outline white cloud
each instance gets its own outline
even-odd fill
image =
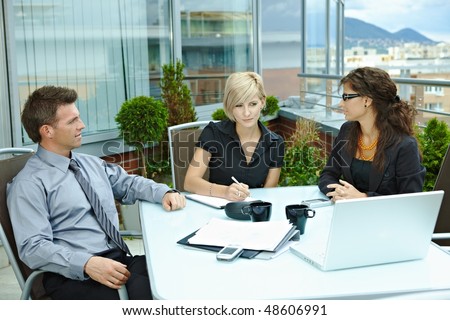
[[[345,16],[359,19],[385,29],[390,32],[395,32],[405,28],[411,28],[429,37],[434,40],[444,40],[450,38],[450,1],[446,0],[381,0],[373,1],[345,0]]]
[[[269,13],[273,15],[276,14],[280,14],[283,16],[289,16],[300,17],[300,5],[298,1],[298,0],[273,1],[272,0],[268,1],[267,1],[262,0],[262,10]]]

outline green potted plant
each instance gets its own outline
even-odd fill
[[[276,97],[271,95],[266,97],[266,103],[264,107],[261,112],[261,119],[264,123],[270,120],[275,118],[277,115],[278,110],[280,109],[279,105],[279,101]],[[212,119],[215,120],[224,120],[228,119],[223,108],[217,108],[212,114]]]
[[[303,118],[299,118],[296,123],[296,129],[290,138],[286,140],[286,148],[284,160],[284,165],[281,171],[279,186],[317,185],[321,171],[326,163],[325,147],[319,136],[318,129],[314,121]]]
[[[159,143],[167,127],[168,111],[161,101],[157,100],[152,97],[143,96],[139,96],[124,102],[114,120],[118,123],[119,136],[124,139],[125,143],[136,148],[138,154],[141,168],[141,175],[147,178],[147,173],[146,166],[147,160],[144,153],[144,148],[150,143]]]
[[[185,66],[179,59],[175,64],[171,63],[162,66],[163,76],[160,83],[162,99],[167,108],[169,113],[168,126],[171,126],[184,123],[193,122],[197,120],[195,109],[192,102],[191,92],[187,85],[184,82],[185,77],[183,71]]]
[[[162,102],[151,97],[143,96],[139,96],[124,102],[114,120],[118,123],[119,136],[124,139],[125,143],[136,148],[139,158],[139,162],[142,176],[147,177],[147,161],[144,150],[149,144],[159,143],[167,127],[168,112]],[[120,217],[123,222],[124,228],[129,232],[139,234],[142,232],[140,223],[138,205],[120,205],[118,208]]]
[[[425,191],[433,190],[436,179],[439,172],[442,161],[444,157],[450,141],[450,130],[446,122],[437,120],[437,118],[429,120],[425,128],[417,133],[417,137],[423,158],[422,162],[426,170],[425,182],[423,189]]]
[[[163,74],[160,84],[162,100],[168,111],[168,122],[167,126],[172,126],[179,124],[193,122],[197,121],[196,112],[193,103],[190,90],[185,82],[184,70],[185,66],[179,59],[174,63],[163,64],[162,68]],[[169,151],[164,148],[168,148],[168,144],[162,144],[159,146],[160,162],[153,161],[148,163],[153,167],[151,169],[156,176],[162,176],[162,180],[165,182],[171,180],[167,178],[171,176],[170,165]],[[164,141],[168,141],[167,132],[167,127],[166,128],[163,135]]]
[[[263,109],[262,110],[262,116],[265,121],[268,121],[273,119],[277,117],[278,110],[280,109],[279,105],[279,101],[278,98],[272,95],[270,95],[266,97],[266,103]]]
[[[215,120],[219,121],[228,119],[223,108],[217,108],[212,114],[212,119]]]

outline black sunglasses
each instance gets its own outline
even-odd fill
[[[342,94],[342,99],[343,101],[347,101],[347,100],[351,99],[362,96],[359,94]]]

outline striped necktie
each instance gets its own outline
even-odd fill
[[[128,247],[122,238],[119,232],[107,216],[99,199],[97,194],[88,181],[84,177],[81,172],[80,168],[74,159],[70,159],[69,169],[73,171],[76,178],[82,188],[88,199],[102,228],[107,235],[115,242],[117,246],[125,252],[131,255],[130,251]]]

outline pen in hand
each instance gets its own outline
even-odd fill
[[[232,175],[231,179],[240,186],[243,187],[245,187],[233,176]]]
[[[236,184],[237,184],[241,187],[245,189],[247,189],[244,185],[239,182],[233,175],[231,178]],[[245,197],[245,198],[251,195],[249,194],[243,197]]]

